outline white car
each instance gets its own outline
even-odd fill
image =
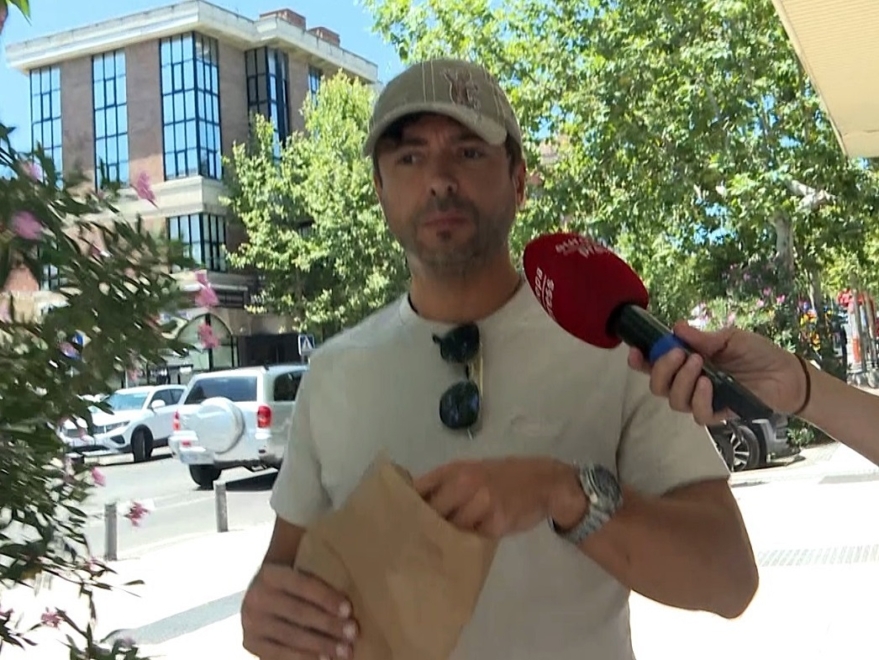
[[[150,459],[154,448],[166,445],[172,430],[173,417],[185,386],[180,385],[160,385],[119,389],[101,401],[112,410],[108,413],[101,410],[96,406],[90,406],[91,420],[66,420],[58,431],[71,452],[80,454],[92,452],[131,453],[136,463]]]
[[[302,377],[309,367],[304,363],[260,367],[249,367],[199,374],[191,379],[174,418],[174,429],[168,444],[172,454],[188,467],[193,481],[201,488],[210,489],[225,468],[245,467],[253,471],[280,467],[291,426],[296,396]]]

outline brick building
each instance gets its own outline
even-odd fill
[[[120,209],[127,218],[139,212],[150,229],[183,241],[207,272],[222,304],[208,315],[205,309],[183,310],[188,321],[180,327],[181,336],[196,345],[195,328],[207,317],[222,344],[210,352],[195,348],[181,365],[169,365],[171,381],[191,371],[298,359],[297,331],[284,316],[249,314],[244,308],[257,292],[257,275],[229,271],[222,246],[234,249],[243,240],[239,229],[227,222],[221,198],[223,193],[221,156],[247,137],[249,113],[259,112],[272,119],[279,139],[303,128],[300,108],[309,93],[318,90],[322,77],[342,70],[370,84],[377,83],[377,65],[341,48],[339,35],[324,27],[308,27],[304,16],[287,9],[265,12],[255,21],[201,0],[183,2],[7,46],[7,64],[30,77],[31,132],[34,145],[40,142],[62,170],[82,169],[99,185],[101,162],[113,177],[129,183],[145,173],[152,182],[157,207],[139,200]],[[31,302],[36,310],[57,302],[57,275],[47,270],[41,283],[23,272],[6,285],[21,302]],[[178,274],[185,287],[194,281],[194,273]]]

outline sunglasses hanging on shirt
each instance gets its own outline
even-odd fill
[[[481,406],[482,354],[479,328],[474,322],[455,327],[443,336],[433,335],[433,342],[439,345],[441,357],[444,361],[464,367],[465,379],[450,386],[442,395],[439,402],[439,414],[441,422],[451,430],[467,430],[472,439],[472,429],[479,420]]]

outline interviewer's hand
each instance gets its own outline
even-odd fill
[[[674,327],[674,333],[695,351],[686,361],[684,352],[677,349],[668,352],[651,366],[637,349],[631,349],[629,356],[629,367],[649,374],[651,391],[658,396],[666,397],[672,410],[690,412],[699,425],[709,425],[733,416],[730,410],[715,414],[712,407],[713,388],[709,380],[699,374],[704,362],[702,356],[737,379],[740,383],[776,411],[788,414],[798,409],[805,399],[805,376],[796,357],[765,338],[753,333],[734,328],[728,328],[715,332],[703,332],[680,320]]]
[[[241,613],[244,648],[261,660],[311,660],[354,657],[354,644],[359,630],[352,616],[351,606],[347,598],[317,578],[287,566],[270,564],[264,564],[252,581],[243,600]]]

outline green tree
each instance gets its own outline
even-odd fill
[[[246,231],[247,239],[229,258],[233,267],[259,269],[263,277],[263,309],[294,316],[299,328],[327,337],[347,326],[353,325],[403,292],[408,278],[404,256],[387,229],[373,189],[371,161],[360,156],[374,97],[372,88],[341,73],[324,80],[315,98],[308,100],[303,108],[305,131],[292,135],[284,145],[276,145],[270,122],[259,115],[254,116],[250,143],[236,146],[228,163],[228,206]]]
[[[129,660],[139,657],[139,650],[130,642],[97,638],[93,595],[113,583],[111,569],[93,557],[83,532],[89,520],[81,508],[100,475],[71,463],[56,430],[65,418],[89,418],[88,403],[78,395],[103,393],[108,384],[139,363],[161,363],[169,351],[183,352],[184,347],[164,336],[171,328],[155,321],[162,314],[188,306],[168,266],[191,267],[180,246],[148,233],[139,219],[133,224],[117,215],[118,186],[109,186],[103,197],[81,192],[86,182],[79,176],[62,177],[44,151],[17,153],[10,144],[10,130],[0,123],[0,173],[0,214],[0,281],[7,282],[15,269],[27,269],[38,281],[52,268],[61,282],[61,303],[42,315],[21,306],[10,292],[0,296],[0,565],[0,602],[9,590],[34,588],[35,582],[48,575],[77,587],[88,615],[84,617],[66,609],[68,602],[42,614],[16,611],[0,603],[0,651],[7,645],[27,647],[37,627],[62,629],[71,649],[70,658]]]
[[[395,47],[404,61],[448,54],[474,58],[492,70],[508,90],[528,136],[529,154],[544,181],[540,212],[524,216],[521,237],[553,229],[562,219],[614,243],[648,281],[658,313],[672,318],[683,315],[704,298],[724,298],[737,293],[718,276],[733,266],[749,261],[773,262],[772,281],[765,283],[775,297],[786,295],[786,328],[795,326],[799,296],[822,297],[821,274],[842,251],[862,263],[864,237],[875,228],[876,180],[872,170],[845,159],[769,0],[720,0],[653,2],[518,0],[503,3],[480,0],[364,0],[375,16],[375,29]],[[536,147],[549,139],[559,146],[554,161],[540,164]]]

